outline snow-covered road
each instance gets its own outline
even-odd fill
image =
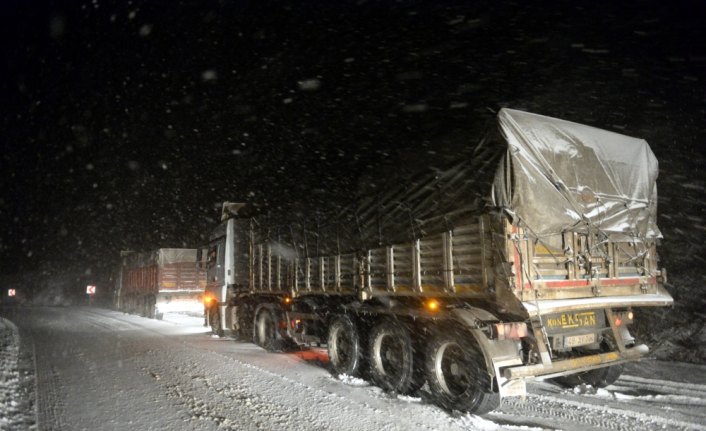
[[[95,308],[5,308],[0,313],[16,325],[0,319],[0,339],[3,343],[3,369],[0,378],[0,429],[26,429],[36,414],[40,430],[152,430],[208,430],[227,429],[250,430],[449,430],[544,429],[595,430],[706,429],[706,366],[648,361],[630,366],[625,375],[605,390],[565,390],[544,382],[530,384],[528,398],[505,401],[500,409],[483,417],[449,414],[420,398],[391,396],[361,380],[336,378],[327,371],[325,349],[314,348],[294,353],[270,354],[249,343],[211,337],[201,325],[201,319],[168,314],[162,322]],[[29,385],[21,383],[30,370],[36,370],[36,409],[33,402],[14,398],[26,396]],[[11,349],[18,339],[22,345],[18,352]]]

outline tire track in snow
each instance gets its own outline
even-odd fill
[[[35,355],[35,372],[37,383],[37,401],[38,427],[40,431],[45,430],[50,430],[59,431],[65,428],[62,420],[63,412],[63,407],[62,398],[60,394],[61,382],[55,366],[51,364],[51,359],[41,353]]]
[[[162,365],[169,362],[160,356],[170,348],[156,349],[151,352],[155,357],[153,372],[158,375],[168,394],[180,400],[192,411],[193,419],[208,420],[218,424],[220,429],[286,429],[290,430],[331,429],[348,430],[373,429],[377,430],[422,429],[432,430],[437,428],[414,421],[382,415],[380,410],[372,406],[312,386],[212,350],[208,350],[209,355],[204,355],[202,349],[198,349],[198,356],[194,356],[192,343],[184,342],[191,348],[179,353],[179,357],[189,357],[188,366],[179,366],[176,376]],[[194,395],[200,392],[210,394],[212,398]],[[214,375],[213,366],[218,367],[219,376]],[[227,376],[237,376],[236,382]],[[306,399],[308,403],[301,403],[301,399]],[[325,412],[336,412],[332,416]]]
[[[59,431],[67,429],[63,419],[64,408],[63,397],[61,393],[63,385],[52,355],[47,351],[35,347],[44,344],[44,339],[48,334],[33,328],[25,330],[31,338],[33,343],[34,369],[36,381],[36,395],[38,431]],[[37,322],[43,325],[48,324],[65,325],[66,321],[48,322],[46,315],[41,314]]]
[[[116,327],[106,318],[102,324],[93,325],[95,318],[89,317],[73,307],[66,311],[54,308],[40,309],[31,309],[23,322],[31,333],[37,347],[37,380],[39,430],[71,430],[75,429],[108,430],[141,429],[181,429],[172,427],[170,423],[178,423],[178,415],[173,406],[163,402],[164,395],[150,391],[151,383],[135,379],[133,363],[139,361],[140,352],[123,352],[120,347],[121,335],[116,333]],[[136,331],[126,336],[141,337],[145,335]],[[126,364],[117,366],[125,372],[115,372],[116,362]],[[196,430],[204,429],[197,427],[189,427],[183,429]],[[136,353],[137,359],[133,361],[130,353]],[[164,426],[165,421],[171,422]]]
[[[632,409],[641,411],[654,413],[658,406],[658,412],[668,411],[671,418],[700,425],[706,429],[706,385],[686,383],[624,375],[614,384],[603,390],[604,394],[612,398],[621,406],[628,406]]]
[[[631,389],[635,391],[637,395],[646,392],[657,394],[690,397],[706,403],[706,385],[670,381],[666,380],[652,379],[628,375],[624,375],[613,385],[614,387]]]
[[[526,403],[513,398],[506,399],[498,415],[493,413],[485,416],[492,419],[500,419],[497,423],[506,425],[515,424],[521,426],[538,426],[550,428],[579,429],[598,429],[628,431],[634,430],[681,429],[685,430],[704,429],[702,416],[676,418],[655,414],[654,405],[644,409],[635,411],[625,409],[620,404],[605,398],[577,395],[565,392],[556,395],[548,394],[529,394]],[[286,380],[296,384],[302,384],[283,375],[271,372],[228,355],[211,351],[216,354],[221,355],[231,361],[236,361],[242,366],[255,368],[261,372],[269,373],[280,380]],[[683,385],[675,382],[669,382],[674,389]],[[510,421],[506,414],[509,410],[515,418]],[[690,385],[691,388],[704,389],[702,385]],[[552,387],[558,392],[558,387],[545,383]],[[309,389],[318,389],[303,385]],[[530,416],[534,420],[526,420]]]
[[[350,430],[371,429],[382,430],[413,429],[438,429],[438,423],[429,425],[413,420],[385,415],[378,409],[367,404],[312,386],[208,348],[211,339],[202,338],[198,344],[180,337],[172,338],[164,337],[164,332],[130,321],[136,317],[90,310],[81,310],[99,320],[101,324],[96,326],[103,328],[113,326],[105,321],[107,317],[122,324],[160,336],[149,340],[151,344],[147,355],[152,359],[143,363],[146,374],[152,376],[170,398],[183,405],[189,412],[193,423],[211,422],[221,429],[331,429]],[[173,356],[190,359],[188,368],[177,364],[176,373],[168,365],[174,363]],[[303,405],[297,401],[303,397],[314,398],[310,405]],[[322,411],[335,411],[336,415],[322,415]],[[386,397],[379,397],[388,403],[397,401]],[[216,342],[234,342],[229,340],[212,340]],[[221,376],[214,378],[202,378],[198,376]],[[232,381],[230,376],[237,376],[237,382]],[[451,429],[455,428],[447,418]],[[208,399],[204,391],[213,398]]]
[[[36,404],[36,381],[34,377],[34,366],[30,349],[28,349],[29,337],[24,336],[13,322],[0,317],[0,429],[30,429],[37,423]]]
[[[534,418],[532,424],[544,424],[567,429],[597,429],[624,431],[662,430],[666,429],[675,430],[693,430],[704,429],[703,424],[684,421],[660,415],[661,411],[652,408],[649,413],[622,408],[619,404],[613,401],[606,403],[609,399],[583,396],[579,397],[564,393],[558,396],[546,394],[529,393],[525,401],[515,398],[508,398],[504,399],[500,409],[489,414],[489,417],[507,421],[517,424],[525,424],[527,418]]]
[[[271,400],[264,397],[246,384],[242,384],[226,382],[224,377],[216,376],[199,361],[191,359],[185,366],[179,365],[171,370],[163,364],[167,363],[162,356],[163,348],[151,352],[153,365],[147,372],[152,375],[165,390],[167,396],[175,400],[187,409],[192,422],[209,421],[217,425],[219,429],[235,430],[246,429],[266,430],[271,429],[292,429],[292,421],[311,424],[315,430],[322,427],[317,417],[309,412],[281,408]],[[249,378],[239,371],[238,380]],[[181,351],[178,357],[182,357]]]
[[[314,372],[302,381],[298,373],[310,373],[300,368],[295,374],[279,372],[279,368],[300,367],[302,361],[290,355],[265,354],[253,345],[209,338],[205,335],[167,337],[170,328],[151,320],[136,322],[136,317],[105,311],[85,311],[99,331],[132,330],[155,334],[154,338],[134,340],[136,346],[150,346],[147,357],[141,357],[145,375],[151,376],[167,395],[186,410],[190,428],[208,425],[221,429],[303,429],[326,428],[351,429],[504,429],[530,426],[553,429],[592,430],[596,429],[625,431],[667,429],[685,430],[704,429],[703,408],[696,409],[683,403],[702,394],[705,386],[623,376],[617,383],[601,393],[591,395],[562,390],[545,382],[529,384],[530,393],[524,403],[518,399],[506,399],[499,410],[484,416],[495,423],[478,422],[481,418],[471,415],[455,417],[421,400],[411,403],[410,414],[405,415],[408,402],[387,396],[374,387],[352,388],[323,373]],[[621,398],[621,391],[625,386],[641,395],[634,399]],[[663,400],[645,398],[658,388],[668,396]],[[321,412],[335,412],[337,417],[320,418]],[[296,399],[307,400],[305,405]]]

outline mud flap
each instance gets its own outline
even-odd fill
[[[511,380],[503,379],[504,381],[503,383],[498,385],[499,393],[501,398],[508,397],[526,397],[526,383],[524,379]]]
[[[499,394],[501,398],[508,397],[526,397],[526,383],[525,379],[515,379],[511,380],[506,378],[501,370],[501,367],[516,365],[520,365],[523,363],[517,358],[512,359],[500,360],[493,360],[493,366],[495,373]]]
[[[475,309],[469,310],[454,310],[455,313],[467,327],[468,331],[472,334],[483,353],[488,373],[491,379],[494,377],[498,392],[501,398],[507,396],[526,396],[526,385],[524,379],[516,379],[510,380],[504,377],[500,369],[506,367],[521,365],[523,364],[518,343],[512,340],[497,340],[489,339],[483,331],[477,327],[477,316],[481,318],[489,319],[493,317],[484,310]]]

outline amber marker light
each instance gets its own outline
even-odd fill
[[[628,316],[628,320],[632,321],[634,317],[633,313],[632,311],[628,311],[627,318]]]
[[[441,305],[438,300],[434,299],[428,299],[424,304],[425,308],[429,311],[431,312],[435,312],[439,310],[441,306]]]

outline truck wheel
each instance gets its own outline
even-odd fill
[[[157,314],[156,309],[156,298],[153,296],[149,296],[146,301],[147,315],[148,318],[155,319]]]
[[[486,413],[496,408],[500,403],[499,394],[492,391],[490,379],[486,371],[486,367],[483,355],[476,345],[471,334],[460,334],[452,332],[439,333],[434,336],[428,347],[426,366],[427,379],[434,402],[438,405],[448,410],[456,410],[478,414]]]
[[[344,374],[352,376],[359,376],[361,372],[363,357],[359,334],[356,325],[348,315],[341,315],[334,318],[329,327],[327,343],[328,349],[328,355],[333,371],[337,375]]]
[[[212,305],[209,309],[209,321],[211,328],[213,334],[223,338],[224,332],[220,325],[221,320],[220,317],[220,312],[218,306]]]
[[[374,383],[384,390],[407,394],[417,391],[424,383],[424,377],[418,360],[418,356],[415,352],[410,334],[398,321],[390,319],[384,319],[372,328],[369,342],[370,362],[370,376]]]
[[[236,322],[233,334],[236,340],[243,341],[253,341],[253,320],[254,320],[249,308],[241,306],[235,306],[233,309],[233,314],[232,321]]]
[[[255,324],[254,339],[254,343],[268,351],[273,351],[277,349],[277,330],[276,321],[272,311],[268,308],[263,308],[258,312]]]
[[[615,365],[613,366],[605,367],[556,378],[552,380],[562,386],[568,388],[572,388],[583,384],[590,385],[597,388],[602,388],[613,384],[620,376],[624,368],[624,365]]]
[[[137,311],[136,315],[137,314],[142,317],[144,317],[146,313],[145,312],[144,298],[140,297],[137,299],[137,306],[136,304]]]

